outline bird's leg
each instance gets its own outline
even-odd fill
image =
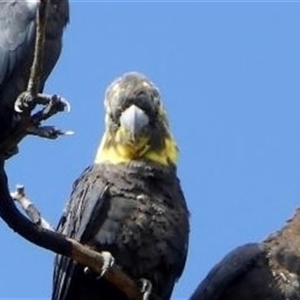
[[[143,295],[143,300],[148,300],[151,294],[152,290],[152,284],[150,280],[143,278],[142,278],[138,281],[140,281],[142,286],[141,287],[141,292]]]
[[[62,111],[70,111],[70,104],[62,98],[56,95],[51,96],[43,94],[39,94],[38,92],[40,88],[42,67],[42,63],[44,51],[43,47],[45,38],[46,17],[48,1],[42,1],[37,14],[37,31],[33,61],[29,79],[26,91],[20,94],[15,102],[14,108],[21,118],[20,126],[26,122],[25,131],[25,135],[28,134],[36,135],[41,137],[53,139],[58,137],[58,136],[66,133],[51,126],[41,127],[41,122]],[[43,109],[32,115],[33,111],[37,105],[44,105]]]
[[[98,280],[102,278],[107,271],[108,270],[113,266],[115,262],[115,258],[112,256],[110,252],[106,251],[103,251],[100,253],[103,259],[103,265],[101,271],[101,273],[95,278]],[[84,273],[87,274],[94,273],[87,267],[84,268]]]

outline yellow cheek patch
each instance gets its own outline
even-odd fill
[[[125,163],[133,160],[137,160],[144,159],[152,161],[162,165],[176,164],[178,156],[178,150],[175,142],[170,138],[165,139],[164,147],[158,150],[151,149],[147,139],[140,139],[139,143],[130,144],[126,144],[119,141],[116,140],[120,138],[117,134],[115,143],[108,143],[107,136],[108,135],[104,135],[102,142],[96,156],[95,163],[109,162],[113,164]]]
[[[162,165],[169,165],[170,163],[174,165],[177,163],[178,157],[178,149],[176,143],[171,139],[167,138],[164,142],[165,143],[165,147],[159,151],[151,150],[149,149],[145,155],[146,158]]]

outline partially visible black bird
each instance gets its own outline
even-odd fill
[[[87,168],[74,184],[70,201],[58,227],[58,231],[100,251],[109,251],[125,272],[134,279],[145,279],[151,282],[153,292],[162,299],[170,299],[174,285],[181,275],[185,264],[188,246],[189,228],[189,214],[176,172],[177,147],[170,131],[166,113],[162,105],[158,89],[143,75],[136,73],[128,73],[112,83],[107,90],[105,100],[105,117],[106,129],[93,165]],[[125,295],[105,279],[84,271],[84,267],[64,256],[56,256],[53,290],[52,300],[71,300],[128,299]]]
[[[10,131],[14,125],[14,118],[16,115],[14,108],[15,101],[20,93],[26,90],[33,58],[35,40],[36,22],[36,13],[39,6],[40,0],[0,0],[0,143],[8,136]],[[69,4],[68,0],[51,0],[48,6],[47,24],[45,36],[45,40],[43,64],[43,70],[41,75],[40,92],[42,92],[45,82],[55,65],[61,53],[63,30],[69,20]]]
[[[300,210],[298,209],[293,217],[283,228],[260,243],[247,244],[237,248],[231,252],[213,268],[199,285],[190,300],[300,300]]]

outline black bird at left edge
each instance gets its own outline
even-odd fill
[[[30,74],[30,70],[33,60],[36,30],[36,14],[41,0],[0,0],[0,144],[10,135],[11,131],[17,124],[19,116],[15,108],[15,103],[19,95],[26,90]],[[45,33],[44,54],[42,62],[42,72],[40,78],[39,93],[43,91],[46,80],[52,71],[61,53],[64,29],[69,21],[69,0],[50,0],[47,13],[47,21]]]

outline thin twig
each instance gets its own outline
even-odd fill
[[[25,187],[22,185],[17,185],[16,190],[17,191],[12,192],[11,195],[12,199],[19,203],[22,208],[31,221],[35,224],[40,226],[45,229],[51,230],[55,230],[53,228],[48,221],[47,221],[42,217],[40,212],[37,208],[27,197],[25,193]]]

